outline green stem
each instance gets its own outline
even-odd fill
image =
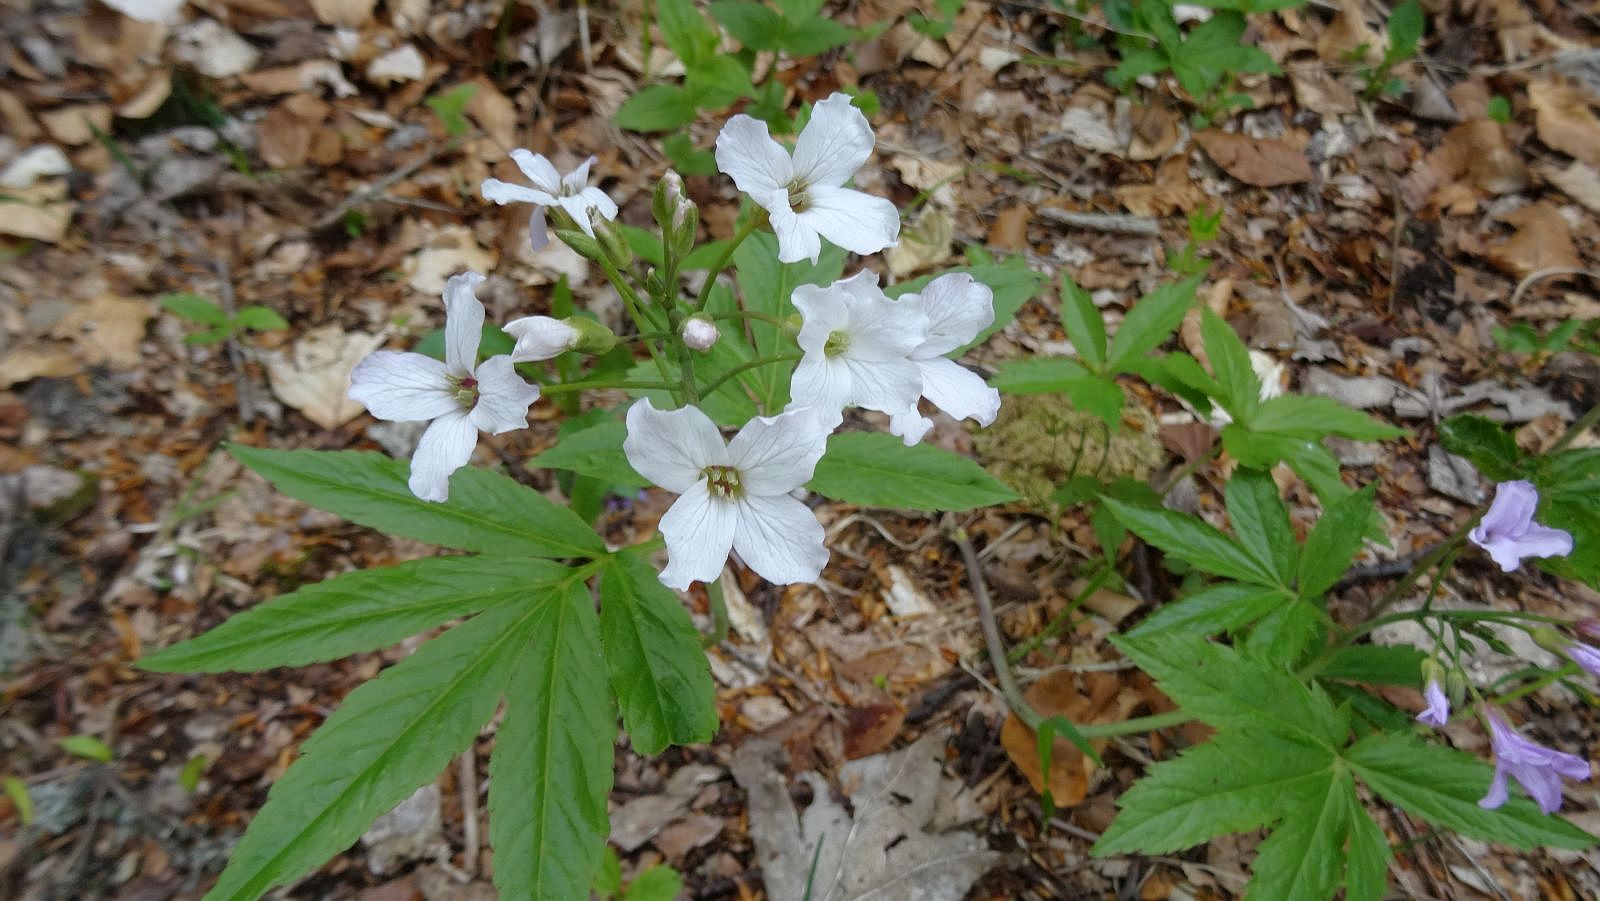
[[[1093,723],[1077,725],[1077,729],[1085,739],[1094,739],[1114,737],[1123,735],[1149,732],[1194,721],[1197,717],[1181,710],[1172,711],[1108,723]]]
[[[1028,702],[1018,685],[1007,661],[1007,655],[975,550],[965,531],[957,529],[951,536],[961,553],[978,610],[989,658],[1002,694],[1010,710],[1031,730],[1036,732],[1044,719]]]
[[[618,381],[597,380],[541,385],[541,392],[545,394],[555,394],[587,390],[619,389],[626,390],[664,390],[671,391],[680,387],[675,383],[664,381]]]
[[[732,368],[723,373],[702,389],[702,396],[709,396],[731,379],[748,371],[765,366],[790,361],[799,361],[804,355],[800,353],[789,353],[748,361]]]
[[[1418,560],[1409,572],[1376,602],[1370,612],[1371,616],[1376,616],[1398,601],[1420,580],[1421,576],[1456,548],[1483,516],[1481,512],[1471,517],[1443,541]]]
[[[737,310],[714,314],[710,317],[715,320],[757,320],[766,322],[782,328],[791,325],[788,320],[777,316],[756,311]]]
[[[1072,615],[1097,591],[1107,582],[1112,574],[1109,564],[1101,564],[1084,588],[1044,629],[1010,651],[1008,657],[1010,663],[1019,662],[1042,645],[1045,641],[1058,634],[1071,622]]]
[[[661,326],[646,311],[637,294],[616,269],[608,262],[601,260],[600,265],[608,280],[618,292],[638,331],[642,334],[660,330]],[[672,374],[655,343],[641,340],[664,382],[673,382]],[[678,385],[674,384],[670,389],[675,401],[681,402]]]
[[[727,265],[739,245],[768,219],[761,211],[752,213],[724,248],[714,263],[708,270],[706,279],[697,298],[695,306],[703,309],[720,275]],[[709,388],[706,393],[710,393]]]
[[[1589,409],[1586,413],[1572,424],[1545,453],[1545,455],[1552,455],[1564,449],[1590,428],[1600,421],[1600,403]]]
[[[1174,472],[1173,476],[1168,480],[1162,491],[1163,498],[1186,479],[1222,454],[1223,449],[1220,443],[1213,445],[1206,453],[1192,460]]]
[[[1569,662],[1560,669],[1548,672],[1532,682],[1492,699],[1491,703],[1498,705],[1504,705],[1525,696],[1532,694],[1561,679],[1579,674],[1580,668],[1575,664]]]
[[[702,646],[708,648],[715,646],[727,639],[730,629],[730,618],[723,591],[720,574],[717,578],[705,584],[712,621],[711,632],[702,636]]]

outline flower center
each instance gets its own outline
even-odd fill
[[[845,330],[833,330],[828,336],[824,345],[824,353],[826,357],[832,358],[840,356],[847,351],[850,343],[850,336]]]
[[[712,465],[704,468],[702,473],[706,478],[710,495],[715,498],[724,499],[736,499],[744,495],[739,471],[732,466]]]
[[[452,392],[457,402],[465,409],[469,410],[473,409],[479,397],[478,382],[474,377],[468,376],[464,377],[448,376]]]
[[[810,208],[810,201],[807,193],[809,185],[797,177],[787,185],[789,204],[795,213],[804,213]]]

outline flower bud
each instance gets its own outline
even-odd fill
[[[681,258],[693,250],[698,230],[698,210],[693,202],[684,197],[673,211],[670,224],[665,233],[675,256]]]
[[[1600,641],[1600,620],[1589,618],[1578,620],[1572,623],[1573,630],[1579,635],[1589,640]]]
[[[513,362],[530,362],[548,360],[575,348],[579,338],[579,332],[570,324],[570,320],[559,320],[546,316],[530,316],[516,319],[503,326],[503,330],[515,339],[516,343],[511,355]]]
[[[570,229],[558,227],[554,229],[555,236],[569,246],[572,250],[590,261],[605,262],[605,254],[599,242],[593,237],[575,228]]]
[[[1446,671],[1436,658],[1430,656],[1422,661],[1420,669],[1423,683],[1425,685],[1430,682],[1438,682],[1443,684],[1446,678]]]
[[[1465,700],[1467,692],[1467,678],[1464,672],[1460,668],[1451,670],[1446,674],[1445,688],[1452,705],[1459,707]]]
[[[720,337],[720,332],[715,323],[710,317],[704,314],[698,314],[686,320],[683,326],[681,335],[685,345],[694,350],[701,352],[708,352]]]
[[[683,180],[675,171],[669,169],[658,182],[652,200],[652,214],[658,226],[664,230],[668,229],[675,211],[686,198]]]
[[[575,331],[577,336],[573,346],[574,350],[585,354],[598,355],[605,354],[614,348],[618,342],[617,336],[608,328],[598,321],[584,317],[572,316],[563,321]]]
[[[665,296],[666,290],[665,283],[660,274],[653,266],[646,270],[644,281],[646,292],[650,297],[660,297]]]
[[[597,208],[590,208],[589,213],[590,223],[595,236],[605,256],[605,260],[618,270],[624,269],[632,263],[634,256],[630,246],[618,223],[603,216]]]
[[[1544,625],[1531,630],[1529,634],[1537,645],[1556,654],[1564,654],[1571,641],[1554,628]]]

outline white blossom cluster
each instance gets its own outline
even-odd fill
[[[669,560],[660,580],[676,589],[718,578],[732,550],[764,579],[781,584],[815,581],[828,559],[822,526],[795,493],[810,480],[848,406],[886,413],[890,431],[912,446],[934,425],[918,407],[922,398],[952,416],[990,425],[999,410],[1000,397],[981,377],[948,358],[994,322],[991,289],[963,273],[935,278],[920,291],[892,299],[880,289],[877,274],[865,269],[826,286],[801,285],[790,298],[800,317],[797,339],[802,355],[790,383],[791,402],[780,415],[753,418],[727,442],[711,419],[695,405],[662,411],[645,398],[628,410],[624,452],[636,472],[679,496],[660,522]],[[503,326],[517,341],[513,353],[476,361],[485,310],[473,292],[484,276],[470,272],[451,278],[446,288],[446,359],[443,363],[418,353],[376,352],[355,368],[350,395],[381,420],[432,420],[412,459],[410,488],[420,499],[445,501],[450,474],[469,460],[479,429],[496,434],[522,427],[539,390],[515,374],[514,363],[543,360],[582,346],[581,323],[541,316],[520,318]],[[892,201],[844,187],[866,161],[875,145],[872,129],[847,95],[837,93],[816,104],[791,153],[770,137],[766,124],[743,114],[728,120],[715,143],[717,167],[767,213],[783,263],[819,259],[822,238],[856,254],[872,254],[897,244],[900,216]],[[544,157],[519,148],[511,155],[532,187],[488,179],[481,188],[487,200],[534,204],[529,234],[537,248],[548,242],[544,210],[554,207],[593,238],[595,221],[615,219],[617,206],[604,192],[587,184],[592,159],[564,176]],[[676,336],[688,348],[706,352],[720,335],[712,319],[696,313]]]

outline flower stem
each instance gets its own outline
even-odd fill
[[[608,280],[618,292],[638,331],[643,334],[661,330],[661,325],[648,314],[634,289],[629,285],[620,272],[608,262],[601,260],[600,265]],[[665,383],[673,381],[671,370],[653,341],[641,340]],[[672,393],[675,401],[681,401],[679,395],[680,389],[677,384],[669,388]]]
[[[1194,721],[1198,717],[1181,710],[1171,711],[1107,723],[1090,723],[1077,726],[1079,733],[1087,739],[1107,738],[1130,734],[1149,732]]]
[[[756,208],[724,248],[708,271],[706,279],[696,300],[696,308],[703,308],[722,271],[726,268],[733,254],[746,238],[767,221],[764,211]],[[710,393],[709,388],[705,393]]]
[[[595,380],[553,384],[540,386],[543,394],[553,394],[586,390],[620,389],[627,390],[664,390],[671,391],[677,389],[680,385],[664,381],[617,381]]]
[[[1544,673],[1541,677],[1502,695],[1491,699],[1490,703],[1502,706],[1520,698],[1534,693],[1559,680],[1579,673],[1580,669],[1577,664],[1569,662],[1561,668]]]
[[[1031,730],[1036,732],[1043,719],[1030,705],[1018,685],[1007,661],[1007,654],[998,627],[991,602],[975,550],[964,529],[957,529],[949,536],[960,550],[979,614],[990,661],[1003,696],[1010,710]]]
[[[1545,453],[1546,456],[1555,454],[1567,447],[1577,438],[1600,421],[1600,403],[1589,409],[1586,413],[1572,424]]]
[[[713,380],[700,391],[703,396],[707,396],[713,393],[725,383],[731,379],[748,371],[768,365],[791,361],[798,361],[803,355],[799,353],[790,353],[760,358],[746,362],[731,368]]]
[[[711,632],[702,635],[702,646],[708,648],[716,646],[728,638],[730,627],[730,618],[721,582],[721,573],[717,578],[705,584],[712,623]]]
[[[1038,633],[1011,650],[1008,656],[1008,662],[1015,663],[1020,661],[1033,651],[1039,648],[1045,641],[1058,634],[1070,624],[1072,616],[1087,600],[1107,582],[1112,574],[1111,567],[1105,563],[1098,567],[1085,586],[1069,604]]]

